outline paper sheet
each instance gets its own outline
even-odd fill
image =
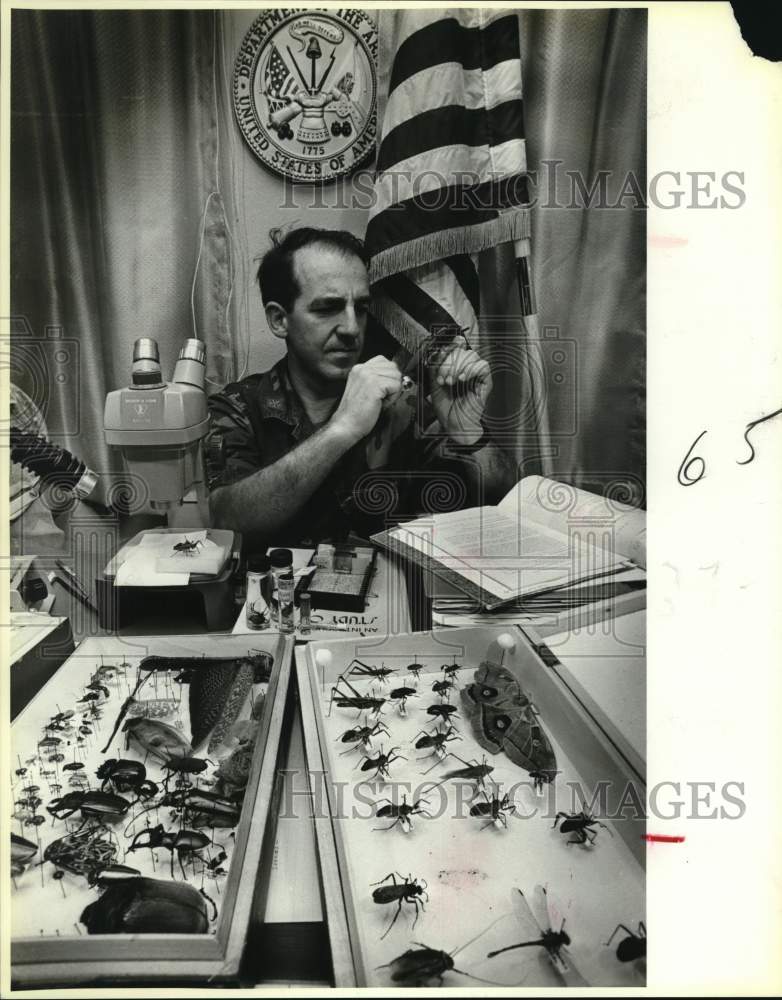
[[[562,533],[580,525],[599,524],[611,531],[611,544],[618,553],[642,567],[646,566],[646,510],[630,506],[610,496],[605,496],[539,476],[526,476],[510,490],[496,507],[502,513],[515,519],[530,520],[541,526]]]
[[[625,564],[623,558],[606,549],[569,538],[542,525],[513,518],[495,508],[488,507],[434,516],[426,521],[410,522],[392,532],[391,537],[430,557],[445,568],[458,573],[501,600],[506,600],[523,593],[530,593],[609,571]]]
[[[137,545],[126,547],[124,559],[117,569],[114,582],[114,586],[186,586],[189,581],[190,571],[198,571],[191,568],[189,559],[187,571],[173,572],[160,570],[158,565],[161,560],[168,561],[174,546],[185,542],[202,543],[202,548],[214,543],[208,543],[206,530],[184,533],[144,532]]]

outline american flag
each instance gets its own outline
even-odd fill
[[[480,298],[476,254],[506,241],[527,241],[530,236],[518,21],[516,13],[470,8],[450,10],[381,10],[379,14],[379,55],[378,144],[374,199],[366,235],[375,319],[407,349],[414,352],[436,327],[459,328],[469,337],[476,332]]]
[[[285,97],[296,92],[299,89],[275,45],[272,45],[270,55],[266,66],[264,79],[266,92],[269,99],[281,105]]]

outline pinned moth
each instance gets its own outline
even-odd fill
[[[475,671],[475,681],[461,690],[462,704],[472,724],[475,738],[482,747],[493,755],[503,751],[511,761],[536,776],[536,782],[551,782],[557,772],[556,756],[550,741],[540,725],[535,708],[515,677],[507,668],[485,662]]]

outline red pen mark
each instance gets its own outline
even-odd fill
[[[641,838],[650,843],[654,842],[665,843],[680,843],[684,842],[685,838],[684,836],[672,835],[650,834],[644,834]]]
[[[659,234],[650,234],[648,241],[649,245],[655,249],[672,249],[687,245],[689,241],[685,238],[673,235]]]

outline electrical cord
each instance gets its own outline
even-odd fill
[[[60,486],[75,488],[88,470],[84,463],[66,450],[50,442],[41,436],[10,428],[11,460],[21,465],[33,474],[38,475],[43,482],[54,479]]]

